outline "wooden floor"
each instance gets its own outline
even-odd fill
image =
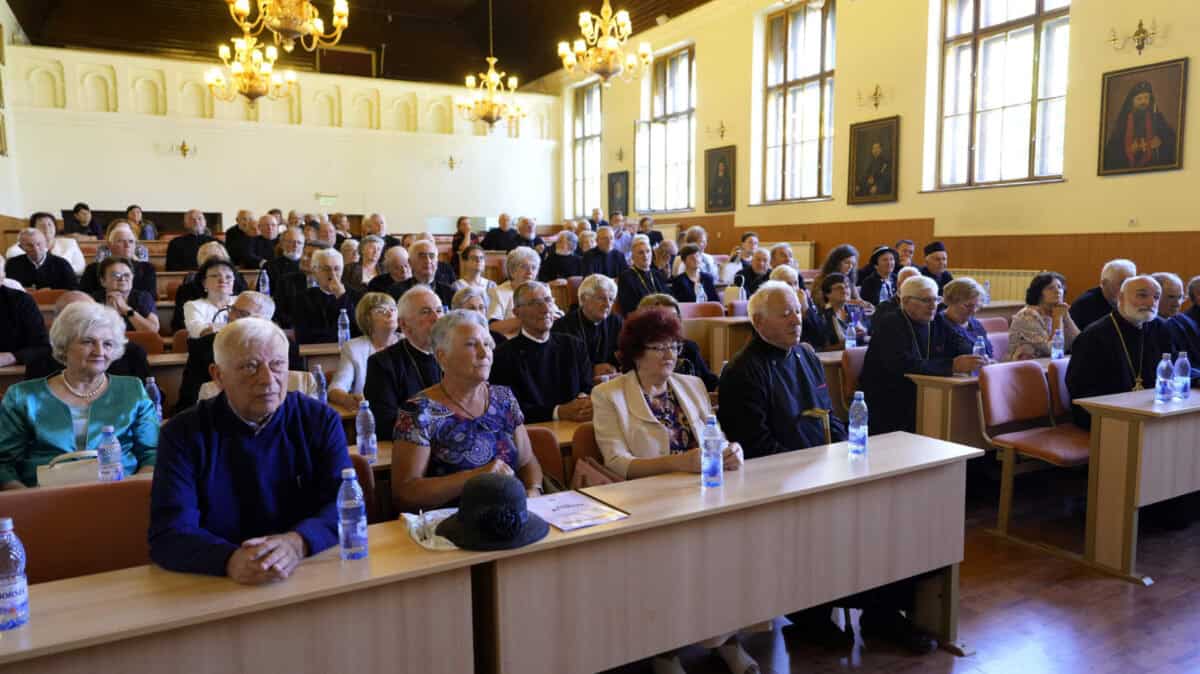
[[[912,657],[886,644],[873,644],[868,650],[859,639],[851,653],[835,653],[808,645],[785,642],[779,631],[784,619],[776,619],[774,632],[746,635],[742,642],[766,673],[873,672],[1004,674],[1138,674],[1156,672],[1179,674],[1200,672],[1200,521],[1180,532],[1157,529],[1143,521],[1139,541],[1139,569],[1157,581],[1150,587],[1142,587],[1087,570],[1082,566],[986,533],[995,523],[998,484],[990,475],[990,457],[973,462],[968,488],[966,552],[961,571],[960,638],[977,651],[972,657],[956,658],[943,651],[924,657]],[[1051,471],[1018,476],[1014,504],[1014,533],[1081,551],[1083,543],[1086,472]],[[689,647],[680,657],[689,674],[724,674],[729,671],[716,653]],[[648,661],[612,670],[611,674],[647,674],[653,671]]]

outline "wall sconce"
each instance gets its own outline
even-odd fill
[[[195,151],[195,146],[189,146],[186,140],[182,140],[179,144],[171,146],[170,151],[173,153],[178,153],[184,158],[186,158]]]
[[[616,151],[615,156],[618,162],[623,163],[624,159],[624,155],[623,146]]]
[[[445,163],[452,173],[457,167],[462,166],[464,162],[461,159],[457,160],[451,155],[446,163]]]
[[[728,130],[722,119],[720,120],[718,126],[714,128],[712,127],[706,127],[706,133],[713,134],[715,133],[719,138],[723,140]]]
[[[860,89],[857,93],[857,101],[859,107],[865,107],[868,102],[872,102],[875,109],[877,110],[885,96],[884,92],[879,84],[876,84],[872,92],[864,96]]]
[[[1126,43],[1131,41],[1140,56],[1147,45],[1152,45],[1157,34],[1157,28],[1156,21],[1152,19],[1152,24],[1149,30],[1146,28],[1143,21],[1139,19],[1137,29],[1131,34],[1125,37],[1120,37],[1115,29],[1111,29],[1109,41],[1115,50],[1119,50],[1123,49]]]

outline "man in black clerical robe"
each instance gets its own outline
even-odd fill
[[[554,322],[551,332],[572,335],[582,340],[587,348],[589,361],[593,370],[593,377],[605,377],[619,374],[619,362],[616,356],[618,340],[623,324],[622,318],[612,312],[615,286],[611,280],[601,275],[593,275],[584,280],[579,286],[579,304],[571,309],[561,318]]]
[[[8,277],[22,284],[27,290],[47,288],[73,290],[78,287],[78,279],[69,261],[49,252],[45,236],[41,231],[34,229],[27,229],[20,232],[18,244],[24,255],[19,255],[8,260],[6,264],[6,273]]]
[[[425,286],[420,286],[403,297],[399,307],[399,327],[405,336],[400,341],[368,358],[363,393],[375,417],[377,439],[392,440],[397,416],[400,409],[407,409],[406,402],[419,392],[439,383],[442,378],[442,371],[434,356],[431,338],[433,325],[443,312],[441,300]]]
[[[511,225],[511,217],[505,213],[498,217],[498,227],[488,230],[481,242],[481,246],[487,251],[500,251],[507,252],[517,247],[518,232]]]
[[[938,295],[941,295],[946,284],[954,279],[948,270],[948,255],[945,245],[940,241],[934,241],[924,247],[926,265],[919,268],[923,276],[933,279],[936,283]]]
[[[856,195],[860,197],[873,197],[891,194],[892,188],[892,168],[888,158],[884,156],[881,143],[876,142],[871,145],[871,159],[863,170],[856,183]]]
[[[490,379],[491,384],[509,387],[517,399],[527,424],[560,419],[574,421],[590,421],[592,411],[590,397],[593,379],[591,362],[584,342],[573,335],[552,332],[554,303],[548,287],[539,282],[532,281],[517,287],[513,299],[514,313],[523,325],[518,335],[496,348]]]
[[[755,333],[750,342],[730,360],[720,377],[718,419],[728,439],[741,444],[746,460],[826,444],[824,423],[819,416],[805,416],[806,411],[817,409],[830,412],[832,405],[822,366],[813,349],[802,342],[803,326],[799,299],[791,288],[780,282],[761,287],[758,293],[765,293],[754,305],[757,315],[750,315]],[[844,422],[830,414],[830,432],[833,443],[846,439]]]
[[[176,398],[175,413],[181,412],[197,402],[200,390],[204,383],[211,381],[210,367],[214,362],[214,342],[218,333],[211,333],[196,339],[189,339],[188,344],[187,359],[181,378],[180,389]],[[274,302],[267,296],[254,291],[248,291],[236,296],[229,309],[229,322],[252,316],[270,321],[275,309]],[[288,358],[290,371],[307,371],[305,360],[300,354],[298,345],[294,339],[289,339]]]
[[[1081,332],[1074,342],[1066,376],[1066,384],[1072,400],[1088,397],[1155,388],[1157,367],[1164,353],[1170,353],[1173,361],[1180,347],[1174,343],[1166,321],[1157,316],[1157,307],[1162,288],[1150,276],[1137,276],[1125,283],[1118,298],[1118,308],[1107,316],[1094,322]],[[1090,428],[1090,414],[1080,406],[1072,404],[1072,412],[1075,424],[1083,428]],[[1192,374],[1194,379],[1198,373],[1193,364]]]
[[[203,212],[197,209],[191,209],[184,216],[184,227],[187,233],[172,239],[167,246],[165,265],[166,271],[189,271],[196,270],[198,266],[197,256],[200,246],[215,240],[207,231],[205,218]]]
[[[5,286],[0,286],[0,325],[6,326],[0,332],[0,367],[10,366],[16,364],[26,365],[35,360],[49,355],[50,351],[48,332],[40,310],[34,299],[28,293]],[[0,259],[0,280],[4,279],[4,262]]]
[[[1111,131],[1104,148],[1103,163],[1105,171],[1117,171],[1143,169],[1159,166],[1173,166],[1176,162],[1176,133],[1158,107],[1151,82],[1144,80],[1138,82],[1130,89],[1116,118],[1110,127]]]
[[[301,344],[326,343],[338,342],[338,322],[341,311],[345,311],[349,320],[351,337],[358,337],[361,333],[354,313],[362,293],[342,284],[343,261],[341,255],[331,249],[324,249],[315,254],[310,263],[315,269],[316,287],[307,288],[296,297],[291,316],[297,341]]]
[[[747,300],[764,283],[769,279],[771,268],[769,264],[769,250],[762,248],[758,248],[753,252],[750,260],[742,262],[742,267],[734,277],[734,285],[743,287]]]
[[[1136,267],[1132,261],[1121,259],[1108,261],[1102,268],[1100,284],[1082,293],[1070,306],[1069,313],[1078,328],[1082,331],[1096,321],[1107,316],[1116,308],[1121,286],[1125,280],[1137,274]]]
[[[622,312],[627,315],[635,311],[643,298],[651,294],[671,294],[670,284],[665,276],[653,266],[653,254],[651,246],[640,240],[635,240],[630,249],[632,266],[622,271],[617,278],[617,300]]]
[[[986,364],[986,358],[972,355],[973,344],[936,310],[938,291],[932,280],[908,281],[901,290],[901,310],[874,319],[878,326],[869,344],[859,382],[869,409],[869,430],[872,435],[895,431],[915,432],[916,384],[905,375],[912,374],[950,376],[956,373],[970,372]]]
[[[420,240],[411,245],[409,249],[409,259],[411,267],[412,276],[405,280],[389,286],[387,292],[398,300],[406,292],[413,287],[420,285],[427,287],[434,291],[441,300],[444,307],[451,306],[454,293],[453,282],[448,284],[438,279],[437,274],[440,264],[437,260],[438,252],[436,245],[432,241]]]
[[[613,247],[614,237],[611,227],[602,227],[597,234],[595,247],[585,252],[582,257],[581,270],[584,275],[601,274],[616,279],[628,266],[624,254]]]
[[[1191,306],[1186,312],[1181,312],[1168,319],[1168,327],[1171,333],[1174,344],[1181,350],[1186,350],[1193,368],[1200,364],[1200,276],[1196,276],[1188,284],[1187,290]]]

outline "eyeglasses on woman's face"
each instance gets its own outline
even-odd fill
[[[669,355],[677,356],[681,353],[682,347],[682,342],[671,342],[667,343],[650,344],[646,346],[646,351],[653,351],[661,357],[665,357]]]

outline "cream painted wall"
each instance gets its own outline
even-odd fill
[[[0,213],[13,213],[19,205],[19,187],[15,161],[12,155],[13,121],[10,114],[0,109],[0,128],[7,128],[6,137],[10,151],[9,156],[0,156]],[[27,38],[11,10],[7,0],[0,0],[0,24],[3,28],[2,46],[11,54],[11,44],[27,43]],[[0,93],[6,107],[12,107],[7,98],[8,88],[7,84],[10,68],[0,65]],[[11,57],[7,60],[11,62]]]
[[[296,94],[282,101],[260,100],[257,111],[240,100],[230,103],[213,100],[203,85],[203,73],[211,64],[73,50],[10,46],[6,77],[14,164],[20,183],[16,199],[0,200],[0,212],[17,215],[37,210],[58,211],[81,199],[98,209],[118,209],[135,202],[148,209],[180,210],[192,206],[224,212],[228,223],[239,208],[361,212],[382,211],[393,231],[442,230],[459,214],[493,217],[504,209],[550,222],[558,213],[560,104],[556,97],[522,94],[518,99],[529,113],[517,131],[469,124],[453,113],[458,87],[301,73]],[[183,140],[194,150],[186,159],[172,148]],[[336,205],[321,207],[317,193],[337,196]],[[452,172],[447,163],[452,155],[457,165]]]
[[[1174,0],[1145,0],[1137,3],[1096,0],[1075,0],[1072,15],[1064,183],[922,194],[929,0],[840,0],[835,98],[834,197],[830,201],[750,206],[752,146],[761,145],[761,104],[754,89],[761,85],[763,18],[783,5],[759,0],[715,0],[634,37],[633,41],[649,40],[657,53],[685,43],[694,43],[697,69],[696,210],[681,215],[703,215],[703,150],[733,144],[737,146],[737,227],[760,227],[778,224],[933,217],[940,235],[1148,231],[1196,229],[1200,192],[1195,188],[1200,141],[1190,137],[1185,146],[1184,171],[1102,178],[1096,175],[1101,75],[1108,71],[1200,54],[1200,3]],[[846,204],[848,129],[852,123],[895,115],[901,116],[901,174],[899,203],[850,207]],[[620,82],[603,91],[603,173],[633,169],[634,123],[639,111],[640,86]],[[1106,41],[1111,28],[1130,33],[1140,18],[1155,19],[1162,34],[1140,58],[1131,47],[1117,53]],[[570,88],[579,81],[560,72],[530,84],[531,89],[562,94],[564,122],[571,114]],[[1187,122],[1192,137],[1200,130],[1200,101],[1196,100],[1200,63],[1193,60],[1189,80],[1192,99]],[[878,83],[888,96],[878,110],[858,104],[858,92],[869,93]],[[570,209],[569,153],[564,153],[562,201]],[[723,122],[728,132],[723,140],[714,131]],[[625,161],[615,158],[619,148]]]

